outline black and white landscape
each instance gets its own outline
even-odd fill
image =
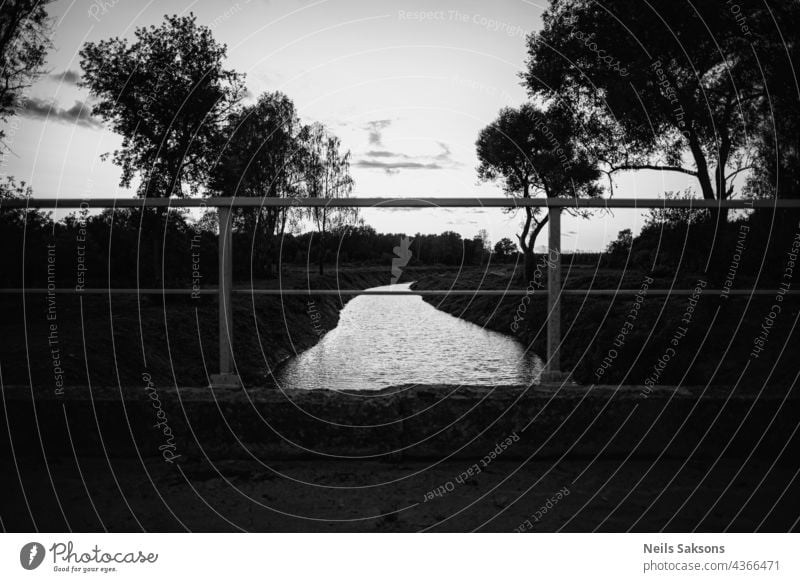
[[[5,532],[791,532],[800,527],[800,332],[800,2],[771,0],[543,0],[389,2],[277,0],[158,2],[0,0],[0,488],[0,527]]]

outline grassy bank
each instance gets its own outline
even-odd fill
[[[0,300],[4,316],[0,321],[2,377],[3,384],[32,385],[44,390],[52,390],[59,386],[139,385],[145,372],[159,385],[203,386],[208,384],[208,375],[218,372],[218,313],[216,297],[207,295],[195,300],[188,296],[142,297],[131,295],[58,295],[51,304],[47,296],[30,294],[25,296],[1,295]],[[277,297],[236,295],[234,299],[234,351],[239,372],[247,385],[261,385],[268,381],[270,370],[282,361],[314,345],[326,331],[337,326],[340,311],[351,297],[330,295]],[[341,268],[322,276],[297,269],[287,269],[280,280],[254,282],[252,288],[310,289],[366,288],[389,283],[389,269],[355,269]]]
[[[644,291],[636,309],[636,296],[564,296],[562,300],[562,368],[571,372],[574,380],[581,383],[611,383],[644,384],[649,380],[662,385],[706,385],[747,386],[746,391],[759,390],[763,385],[788,387],[794,383],[797,370],[796,355],[800,349],[800,336],[797,332],[798,300],[786,296],[781,303],[782,310],[771,326],[762,350],[757,357],[750,357],[755,341],[763,332],[762,325],[776,302],[774,297],[720,299],[701,289],[694,306],[687,296],[663,297]],[[466,296],[426,297],[427,301],[439,309],[490,329],[513,336],[540,355],[546,354],[546,291],[538,290],[523,304],[523,296]],[[525,289],[519,281],[519,269],[501,265],[488,269],[472,269],[413,272],[416,289]],[[564,288],[601,288],[641,289],[650,276],[646,273],[627,270],[596,270],[592,267],[565,268]],[[674,282],[671,277],[653,277],[647,289],[693,289],[699,278],[687,275]],[[682,322],[692,307],[687,324]]]

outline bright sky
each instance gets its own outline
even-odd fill
[[[80,71],[78,53],[83,43],[117,36],[130,37],[135,28],[160,23],[165,13],[195,13],[200,23],[211,27],[217,39],[228,46],[228,66],[246,74],[250,93],[279,90],[292,97],[303,122],[323,121],[352,153],[356,196],[382,197],[465,196],[503,196],[499,185],[478,183],[474,143],[481,128],[491,122],[503,106],[518,106],[527,98],[518,76],[525,62],[525,34],[540,27],[544,1],[500,0],[435,0],[411,2],[336,0],[242,0],[230,3],[207,0],[167,0],[144,2],[129,0],[60,0],[52,5],[55,50],[49,56],[50,75],[39,80],[29,94],[43,107],[13,119],[7,140],[13,151],[3,162],[2,172],[31,183],[37,196],[84,197],[133,196],[133,192],[119,188],[119,170],[109,161],[100,161],[100,154],[114,149],[121,139],[88,117],[88,111],[80,107],[89,94],[74,84]],[[428,211],[365,210],[362,216],[380,232],[434,233],[452,229],[469,238],[485,227],[493,243],[505,236],[513,239],[521,218],[495,211],[443,210]],[[625,210],[584,220],[566,218],[563,225],[564,249],[600,250],[623,228],[638,230],[642,219],[637,211]],[[622,177],[617,183],[616,196],[651,197],[697,185],[691,176],[640,172]],[[56,104],[48,116],[47,103]],[[537,243],[546,243],[546,231]]]

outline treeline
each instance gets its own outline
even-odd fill
[[[710,272],[719,287],[735,287],[746,282],[758,282],[758,286],[764,286],[764,281],[776,280],[783,276],[790,261],[797,260],[796,252],[800,239],[800,210],[759,208],[740,213],[722,230],[710,210],[660,209],[649,211],[642,229],[637,236],[629,229],[620,231],[616,240],[609,244],[602,256],[601,266],[609,268],[645,271],[661,277]],[[714,249],[709,249],[708,240],[714,240]]]
[[[106,154],[121,170],[120,186],[134,189],[139,197],[180,199],[189,196],[273,198],[312,198],[335,199],[349,196],[354,186],[350,173],[350,152],[343,149],[339,139],[320,123],[302,123],[292,100],[281,92],[268,92],[252,97],[245,86],[245,75],[226,67],[226,46],[216,41],[209,27],[198,24],[193,14],[166,17],[160,25],[136,28],[130,40],[117,37],[97,42],[87,42],[80,51],[81,86],[89,91],[93,105],[91,113],[122,138],[119,148]],[[316,230],[318,245],[314,260],[323,271],[329,232],[358,222],[357,210],[325,207],[260,207],[235,209],[235,228],[257,236],[253,260],[268,267],[275,263],[276,239],[300,225]],[[172,260],[163,257],[166,237],[188,237],[187,223],[159,208],[144,212],[106,216],[107,223],[139,221],[134,245],[139,277],[157,286],[175,274],[161,265]],[[23,42],[37,43],[41,31],[21,27],[11,32]],[[19,90],[7,96],[12,102],[25,98]],[[54,226],[53,237],[70,226],[66,223]],[[13,114],[13,108],[0,110],[0,119]],[[47,51],[49,43],[38,43],[37,52]],[[36,75],[32,64],[27,79]],[[17,194],[13,186],[5,194]],[[121,269],[120,277],[129,276]]]
[[[157,236],[160,247],[169,251],[154,254],[152,245],[142,237],[143,227],[154,215],[150,212],[125,208],[90,214],[84,211],[73,213],[60,220],[54,220],[50,211],[7,209],[0,211],[0,269],[4,274],[3,287],[43,287],[50,284],[72,288],[82,282],[85,287],[132,287],[149,285],[149,270],[155,261],[166,287],[214,284],[218,281],[218,238],[215,211],[209,210],[198,220],[182,210],[173,210],[163,215]],[[470,239],[453,232],[414,235],[377,233],[374,228],[363,223],[355,226],[337,226],[321,240],[318,232],[284,233],[271,242],[244,228],[234,231],[234,278],[239,281],[273,277],[281,267],[304,267],[317,260],[321,249],[326,264],[364,265],[385,265],[388,269],[396,258],[411,266],[439,265],[454,266],[472,266],[488,263],[492,254],[480,236]],[[3,198],[0,186],[0,205]]]
[[[675,172],[695,178],[695,189],[707,201],[724,201],[736,197],[787,199],[800,196],[800,104],[794,80],[800,53],[800,4],[791,1],[771,7],[758,0],[740,0],[742,14],[748,14],[746,31],[728,4],[714,0],[667,2],[650,11],[632,10],[629,0],[608,0],[600,12],[591,0],[550,1],[541,28],[527,38],[527,58],[520,75],[532,101],[517,108],[505,108],[477,135],[478,178],[499,184],[509,197],[579,198],[613,194],[614,178],[625,172]],[[354,186],[350,171],[350,155],[322,124],[302,122],[290,97],[276,91],[250,97],[243,74],[226,67],[227,49],[192,15],[166,16],[161,25],[137,28],[130,39],[115,38],[86,43],[80,52],[81,84],[91,94],[92,114],[122,138],[119,148],[106,154],[121,170],[121,186],[134,188],[140,197],[178,199],[192,195],[327,200],[350,196]],[[626,232],[612,247],[607,265],[668,270],[674,266],[703,271],[719,283],[739,242],[741,221],[754,228],[747,244],[778,264],[797,224],[793,213],[751,213],[744,217],[719,208],[703,213],[657,214],[638,237]],[[284,257],[311,259],[321,271],[337,252],[354,262],[393,255],[397,242],[366,232],[355,209],[324,207],[262,207],[236,210],[235,230],[250,240],[252,272],[270,277]],[[0,119],[8,119],[24,97],[21,89],[40,73],[49,44],[42,28],[47,16],[38,2],[27,24],[5,35],[16,40],[0,50],[25,66],[0,70]],[[118,218],[139,223],[134,242],[139,277],[157,285],[182,270],[162,269],[165,237],[190,234],[162,210]],[[423,236],[410,243],[411,259],[433,264],[474,264],[488,253],[484,246],[450,232],[429,240]],[[548,214],[526,206],[518,240],[524,263],[523,285],[533,276],[537,239],[547,226]],[[517,261],[516,244],[505,238],[495,250],[495,261]],[[198,228],[213,234],[215,226],[209,223]],[[309,227],[314,234],[293,236]]]
[[[160,25],[136,28],[130,39],[116,37],[86,44],[80,51],[81,79],[79,85],[89,91],[93,115],[122,138],[117,150],[103,154],[121,169],[120,187],[133,188],[141,198],[181,198],[194,195],[260,198],[341,198],[349,196],[354,186],[350,173],[350,152],[343,149],[339,139],[320,123],[302,123],[291,99],[279,91],[250,96],[245,83],[245,75],[226,66],[227,47],[216,40],[210,28],[199,24],[192,14],[166,16]],[[45,55],[50,48],[46,2],[15,2],[16,19],[9,21],[0,44],[0,60],[16,64],[0,71],[0,122],[12,117],[26,100],[25,88],[42,72]],[[358,222],[357,210],[326,207],[276,207],[240,208],[235,211],[235,228],[257,236],[253,260],[268,267],[276,263],[276,239],[302,225],[316,230],[318,246],[314,259],[322,273],[329,232]],[[119,221],[139,224],[133,244],[139,278],[157,286],[176,275],[164,254],[165,238],[189,237],[186,221],[157,208],[143,213],[124,213],[90,221],[93,229]],[[52,235],[57,238],[70,229],[69,223],[53,224]],[[4,189],[4,196],[29,195],[12,185]],[[123,260],[108,268],[121,270],[114,279],[130,277],[124,268],[115,265],[130,263]],[[131,231],[122,228],[119,237],[129,236]],[[38,226],[43,217],[30,217]]]

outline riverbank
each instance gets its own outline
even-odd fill
[[[800,353],[800,336],[795,329],[800,310],[800,300],[790,296],[781,297],[781,315],[770,319],[774,297],[732,297],[721,299],[704,291],[702,277],[684,276],[678,281],[631,270],[596,269],[592,267],[565,267],[564,287],[568,289],[627,289],[637,291],[633,295],[601,296],[562,296],[562,369],[570,372],[573,380],[583,384],[598,383],[737,386],[739,390],[787,390],[795,384],[797,373],[796,353]],[[490,329],[513,336],[540,356],[546,355],[546,265],[537,280],[544,288],[534,291],[528,296],[430,296],[423,298],[438,309]],[[415,279],[414,289],[526,289],[519,281],[519,271],[508,265],[494,265],[487,269],[476,268],[412,271],[407,275]],[[696,289],[694,297],[653,295],[650,289]],[[758,354],[752,351],[762,334],[766,318],[769,329],[768,341],[760,341]]]
[[[34,385],[38,390],[53,391],[70,386],[139,386],[145,373],[158,385],[206,386],[209,375],[218,372],[218,311],[216,297],[202,295],[195,299],[185,296],[85,295],[60,295],[50,298],[46,295],[29,294],[25,296],[0,295],[0,305],[5,316],[0,320],[2,376],[4,385]],[[235,295],[233,300],[234,318],[234,350],[238,370],[246,385],[266,385],[270,379],[270,371],[286,359],[314,345],[325,333],[337,325],[340,311],[352,297],[332,295],[278,297]],[[331,268],[324,276],[298,269],[286,269],[280,280],[256,281],[251,286],[257,288],[314,289],[364,289],[389,283],[391,274],[389,268]]]

